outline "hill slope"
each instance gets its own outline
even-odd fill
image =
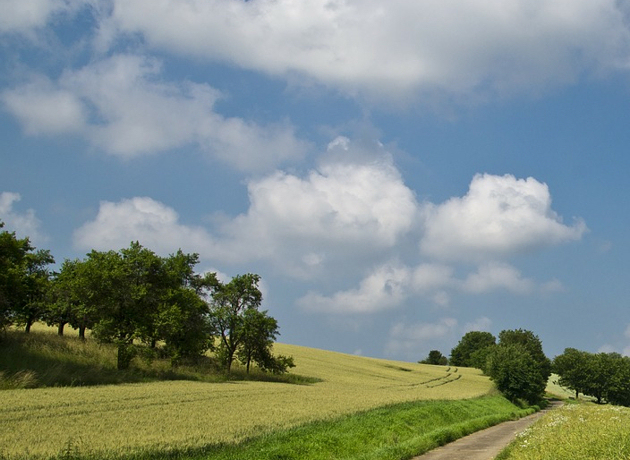
[[[275,352],[293,356],[297,365],[294,372],[322,380],[316,384],[304,385],[247,381],[220,383],[178,381],[68,388],[50,388],[3,391],[3,410],[0,414],[0,453],[8,457],[28,452],[28,459],[55,455],[65,448],[94,452],[124,452],[156,448],[173,449],[194,448],[213,443],[235,442],[269,432],[332,418],[398,402],[432,399],[463,399],[484,395],[494,391],[491,382],[478,371],[367,358],[277,343]]]

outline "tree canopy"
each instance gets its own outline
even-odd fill
[[[214,273],[199,274],[194,272],[199,260],[198,254],[186,254],[180,250],[164,258],[137,242],[117,251],[90,251],[84,259],[65,260],[55,274],[48,267],[55,262],[49,250],[35,250],[28,238],[20,239],[12,233],[3,230],[0,234],[0,329],[12,324],[25,326],[26,333],[34,322],[41,321],[56,327],[59,335],[63,335],[66,323],[77,329],[83,339],[88,328],[99,342],[116,344],[118,369],[125,369],[129,366],[140,344],[170,358],[173,366],[183,361],[199,359],[218,342],[216,353],[229,373],[236,357],[244,364],[248,372],[253,362],[264,371],[282,373],[294,365],[291,357],[272,356],[271,348],[279,333],[278,322],[265,311],[259,311],[263,297],[258,287],[260,276],[255,274],[238,275],[225,284],[219,281]]]
[[[448,365],[448,358],[442,354],[439,350],[431,350],[428,355],[424,360],[420,361],[421,364],[444,365]]]
[[[13,323],[24,326],[27,333],[30,329],[31,325],[40,319],[44,312],[51,274],[48,266],[55,262],[49,250],[37,250],[30,242],[29,238],[17,238],[15,233],[2,230],[0,234],[0,328]],[[4,228],[4,224],[0,222],[0,228]]]
[[[630,357],[626,357],[616,353],[590,353],[567,347],[562,354],[555,357],[553,361],[553,370],[559,377],[558,384],[575,392],[576,399],[582,394],[593,397],[600,403],[607,402],[619,405],[630,406]]]
[[[470,331],[465,334],[457,345],[451,350],[450,364],[455,366],[472,367],[476,367],[475,353],[495,345],[496,339],[491,333],[480,331]]]

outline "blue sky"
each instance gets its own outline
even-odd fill
[[[0,0],[0,219],[20,235],[29,235],[37,247],[50,249],[58,261],[83,256],[92,249],[121,249],[135,239],[163,256],[181,249],[200,254],[199,271],[214,270],[226,278],[251,271],[262,276],[263,305],[279,322],[282,342],[371,356],[418,361],[435,348],[447,355],[466,331],[526,328],[538,334],[551,358],[568,346],[590,351],[614,351],[630,355],[629,207],[630,131],[630,2],[613,0],[467,0],[463,1],[289,0]]]

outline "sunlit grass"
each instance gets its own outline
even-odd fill
[[[167,381],[116,385],[8,390],[2,391],[3,409],[0,413],[0,452],[7,458],[45,458],[57,455],[65,448],[86,452],[119,455],[142,451],[195,449],[223,443],[230,444],[319,421],[332,421],[348,415],[388,405],[411,401],[473,398],[493,393],[493,384],[477,370],[373,359],[294,346],[277,344],[274,352],[293,356],[297,366],[292,372],[322,381],[309,385],[294,385],[283,383],[256,381],[205,382],[201,381]]]
[[[588,403],[568,404],[561,408],[553,411],[541,418],[535,425],[518,435],[517,439],[501,456],[501,460],[624,460],[630,458],[630,408]]]

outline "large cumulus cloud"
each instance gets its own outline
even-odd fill
[[[367,155],[364,147],[346,138],[338,138],[330,143],[326,161],[303,175],[279,171],[248,182],[249,209],[240,215],[215,217],[212,228],[181,223],[175,209],[146,197],[137,197],[116,202],[102,202],[95,219],[77,230],[75,237],[78,247],[113,248],[125,246],[135,238],[165,252],[174,251],[179,247],[199,253],[213,264],[223,263],[238,266],[262,263],[292,278],[311,281],[312,287],[296,303],[305,310],[330,314],[369,314],[397,308],[412,298],[421,298],[437,308],[448,307],[452,293],[479,294],[501,290],[523,295],[562,289],[560,280],[533,280],[509,263],[513,256],[580,239],[587,228],[581,220],[567,226],[551,206],[551,196],[547,185],[532,178],[518,179],[510,175],[501,176],[482,174],[475,176],[466,195],[437,204],[417,201],[414,193],[405,184],[391,157],[381,144],[375,143]]]
[[[189,1],[115,0],[111,25],[123,33],[141,33],[149,44],[181,54],[228,62],[239,66],[289,78],[295,74],[354,94],[364,93],[386,98],[395,98],[413,91],[441,91],[455,95],[490,89],[499,92],[536,88],[576,79],[586,70],[619,68],[627,63],[629,36],[626,24],[624,3],[613,0],[552,0],[541,2],[525,0],[433,0],[418,2],[403,0],[319,0],[304,2],[289,0],[193,0]]]
[[[561,243],[580,239],[586,230],[585,222],[578,220],[571,225],[566,225],[551,207],[551,196],[547,185],[532,178],[518,179],[511,175],[498,176],[487,174],[479,174],[474,177],[470,185],[468,193],[462,197],[455,197],[439,205],[430,204],[427,208],[425,232],[420,245],[422,252],[429,256],[446,260],[484,260],[508,257],[515,254],[526,252]]]

